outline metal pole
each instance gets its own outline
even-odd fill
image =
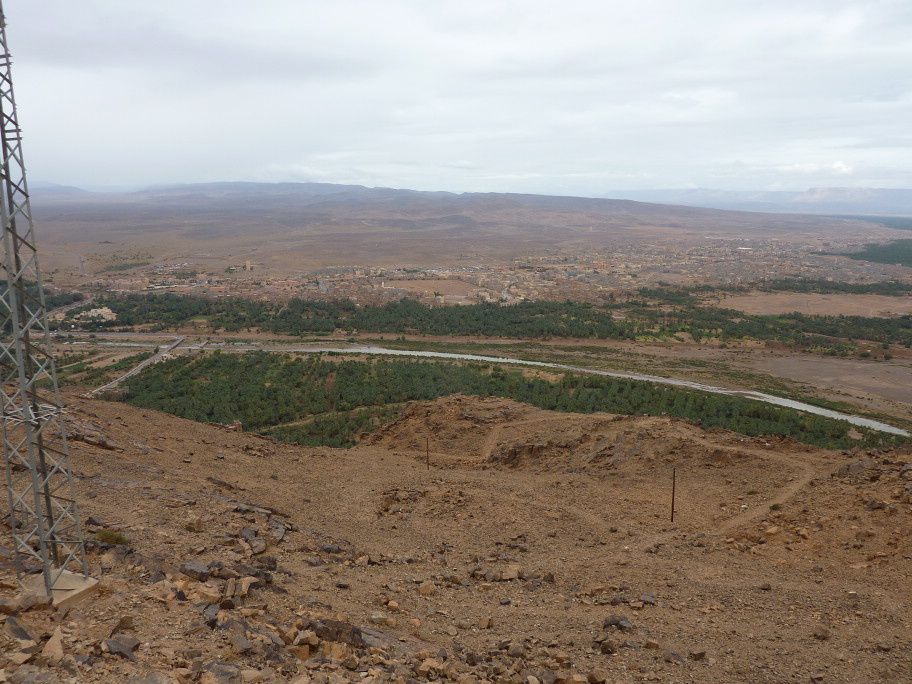
[[[676,483],[676,468],[673,467],[672,493],[671,500],[671,521],[673,524],[675,517],[675,505]]]
[[[14,94],[5,18],[0,1],[0,187],[0,222],[3,231],[2,270],[0,277],[0,419],[15,564],[20,578],[28,569],[23,560],[30,557],[40,563],[49,595],[62,571],[71,565],[87,573],[84,544],[76,501],[71,493],[73,488],[60,398],[34,232],[17,109]]]

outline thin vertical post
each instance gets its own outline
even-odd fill
[[[676,484],[676,468],[673,467],[672,489],[671,502],[671,522],[673,523],[675,519],[675,506]]]

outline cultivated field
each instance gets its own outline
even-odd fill
[[[724,297],[719,300],[718,305],[754,314],[778,314],[796,312],[808,315],[837,315],[879,317],[887,317],[912,314],[912,297],[908,296],[899,297],[868,294],[828,294],[781,292],[772,293],[754,292],[754,293]]]

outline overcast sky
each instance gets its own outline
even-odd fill
[[[598,195],[615,188],[802,189],[815,186],[912,187],[912,0],[257,0],[81,0],[5,0],[27,161],[32,179],[87,186],[230,180],[346,182],[425,189],[519,191]]]

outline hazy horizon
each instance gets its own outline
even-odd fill
[[[417,188],[394,184],[370,184],[366,183],[295,179],[291,180],[223,179],[180,181],[167,181],[133,184],[123,184],[81,185],[73,183],[62,183],[52,179],[39,178],[30,182],[31,189],[73,189],[96,193],[113,192],[128,192],[197,185],[273,185],[318,184],[363,187],[369,189],[383,189],[437,193],[462,194],[525,194],[562,196],[588,198],[610,198],[612,192],[632,195],[665,192],[673,193],[704,192],[739,195],[750,194],[796,194],[820,191],[873,192],[912,192],[912,187],[832,186],[807,187],[790,189],[776,188],[772,189],[746,188],[727,189],[716,187],[688,186],[647,187],[622,189],[610,188],[599,194],[579,194],[555,192],[498,191],[490,190],[461,190],[442,187]]]
[[[801,190],[814,187],[912,187],[912,133],[912,78],[905,66],[912,61],[912,7],[907,3],[824,0],[679,4],[668,0],[611,3],[577,0],[556,8],[546,2],[432,3],[398,0],[381,5],[355,0],[304,6],[290,0],[268,0],[254,7],[204,0],[189,5],[170,0],[150,5],[97,0],[80,3],[8,0],[5,4],[26,153],[32,178],[81,187],[126,187],[215,181],[328,182],[460,192],[518,192],[589,196],[650,189]]]

